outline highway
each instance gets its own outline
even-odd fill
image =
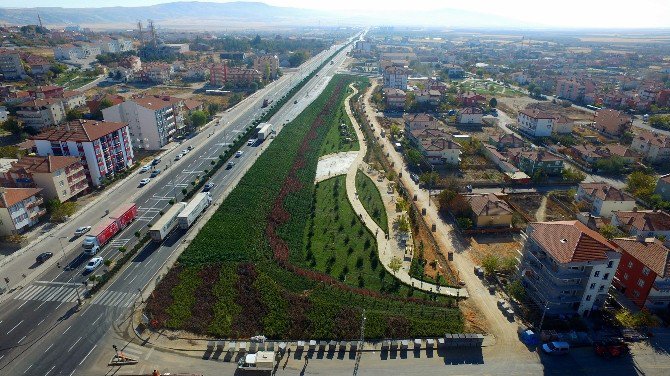
[[[137,230],[146,233],[148,224],[154,222],[160,211],[165,211],[173,198],[181,199],[181,190],[211,165],[233,140],[262,113],[261,104],[264,98],[277,100],[341,45],[323,52],[306,62],[299,71],[286,75],[245,100],[232,110],[222,114],[221,121],[163,155],[159,168],[164,171],[144,187],[138,187],[139,181],[148,174],[135,173],[133,177],[112,187],[103,199],[73,220],[60,228],[29,252],[13,260],[11,267],[33,272],[34,281],[15,291],[0,305],[0,374],[23,375],[71,375],[86,367],[85,362],[97,348],[97,343],[117,320],[122,321],[130,312],[142,289],[151,281],[167,259],[179,248],[184,231],[176,231],[161,245],[151,243],[138,253],[120,273],[77,312],[77,298],[85,293],[83,266],[89,259],[81,254],[81,239],[72,238],[73,231],[81,225],[93,225],[121,202],[136,202],[138,206],[138,218],[103,248],[98,255],[106,259],[118,254],[118,248],[125,245],[129,250],[137,240],[134,234]],[[328,64],[270,120],[278,133],[282,125],[296,117],[321,91],[345,58],[346,49],[335,58],[335,65]],[[236,183],[258,156],[258,146],[242,146],[242,157],[234,158],[236,165],[230,169],[222,168],[209,180],[215,184],[211,192],[215,200]],[[46,250],[54,251],[53,261],[41,267],[34,265],[34,256]],[[189,146],[195,148],[179,161],[174,161],[174,157]],[[60,242],[67,243],[61,253]]]

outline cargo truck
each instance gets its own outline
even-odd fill
[[[261,123],[255,128],[258,130],[257,137],[258,141],[261,142],[268,138],[270,138],[269,137],[273,130],[272,124],[268,123]]]
[[[179,202],[170,208],[151,228],[149,232],[152,240],[158,242],[162,242],[167,236],[170,233],[174,230],[178,223],[178,216],[186,206],[187,204],[183,202]]]
[[[85,254],[89,255],[93,255],[97,254],[100,248],[104,245],[115,235],[136,218],[137,214],[137,207],[135,203],[131,203],[129,204],[124,204],[114,211],[109,217],[104,219],[94,226],[84,239],[82,245]]]
[[[202,192],[195,195],[193,199],[189,202],[183,210],[178,216],[178,223],[180,228],[185,230],[189,228],[202,213],[210,204],[212,200],[211,195],[208,193]]]

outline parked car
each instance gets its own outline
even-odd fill
[[[229,161],[227,165],[227,168],[230,169],[236,164],[233,161]]]
[[[144,178],[146,179],[142,179],[139,183],[140,186],[143,186],[149,183],[151,179],[149,178]]]
[[[570,346],[567,342],[553,341],[554,342],[549,342],[542,345],[542,349],[545,353],[553,355],[559,355],[566,354],[570,351]]]
[[[212,183],[206,183],[203,188],[203,192],[209,192],[214,186],[214,184]]]
[[[102,263],[103,261],[102,257],[93,257],[88,263],[85,267],[85,272],[91,272],[98,268]]]
[[[624,355],[628,353],[629,349],[627,344],[621,340],[616,338],[609,338],[604,340],[594,342],[593,346],[595,353],[599,356],[606,358],[619,357]]]
[[[84,226],[77,228],[74,233],[74,236],[80,236],[86,233],[91,230],[91,226]]]
[[[412,173],[410,176],[411,180],[415,182],[417,185],[419,182],[419,176],[416,174]]]
[[[39,263],[43,263],[53,256],[53,253],[51,252],[44,252],[42,253],[36,257],[36,262]]]
[[[185,149],[181,151],[182,156],[183,155],[185,155],[190,151],[189,149]]]
[[[191,145],[187,147],[187,150],[190,151],[194,149],[195,148]]]
[[[242,156],[243,152],[242,151],[238,151],[235,153],[235,157],[238,158]]]
[[[147,164],[149,165],[142,166],[139,171],[141,173],[142,173],[146,172],[150,170],[152,166],[151,164]]]
[[[154,159],[152,162],[153,167],[154,166],[159,164],[161,162],[161,158],[159,157],[155,158]]]
[[[152,172],[150,176],[150,178],[153,178],[157,176],[161,173],[161,170],[159,169],[157,169],[153,171]]]
[[[180,154],[182,153],[178,154],[179,155],[175,156],[174,160],[177,161],[181,159],[184,155],[185,154]]]

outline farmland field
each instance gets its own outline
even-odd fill
[[[350,83],[362,80],[352,76],[336,75],[316,100],[304,111],[283,129],[224,201],[157,287],[148,302],[146,311],[152,327],[180,330],[223,338],[243,338],[259,334],[281,339],[316,338],[356,338],[359,334],[362,308],[367,310],[366,335],[370,337],[436,335],[463,330],[462,316],[450,299],[422,293],[401,284],[377,263],[375,239],[360,222],[346,200],[344,177],[327,180],[317,185],[313,184],[318,159],[333,128],[337,129],[342,121],[337,115]],[[330,258],[324,256],[326,251],[335,253],[337,257],[330,270],[325,270]],[[310,247],[314,257],[307,257],[310,226],[314,231]],[[344,243],[347,235],[353,252]]]

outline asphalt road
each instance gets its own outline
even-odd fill
[[[77,295],[85,293],[83,283],[88,277],[82,273],[83,266],[88,259],[81,254],[81,240],[70,237],[76,227],[95,223],[120,202],[136,202],[139,208],[136,220],[100,251],[99,256],[109,259],[122,246],[130,247],[136,240],[133,234],[154,220],[160,210],[167,210],[168,202],[175,194],[181,199],[181,189],[206,169],[247,126],[262,113],[261,104],[264,98],[278,99],[301,79],[292,75],[286,75],[260,92],[253,95],[232,111],[224,114],[219,125],[211,127],[179,147],[167,153],[159,166],[164,172],[144,187],[138,187],[138,182],[147,174],[139,174],[109,191],[106,198],[73,221],[60,229],[46,242],[38,246],[39,251],[59,249],[59,241],[67,240],[64,252],[56,251],[54,257],[62,257],[62,268],[46,267],[36,281],[13,293],[12,297],[0,305],[0,374],[26,375],[72,375],[98,347],[97,342],[114,323],[128,315],[141,289],[148,284],[163,264],[179,246],[184,233],[176,231],[161,245],[151,244],[143,249],[115,279],[91,299],[79,313],[75,311]],[[283,123],[291,120],[307,106],[318,95],[345,57],[343,52],[335,59],[337,64],[329,64],[293,98],[299,102],[290,101],[270,120],[279,132]],[[220,169],[211,180],[215,185],[211,192],[215,198],[241,177],[242,173],[257,157],[256,146],[242,146],[243,154],[232,169]],[[306,63],[295,75],[305,76],[335,50],[337,45]],[[34,267],[34,254],[15,260],[16,267]],[[195,149],[178,161],[173,161],[174,157],[191,144]]]

